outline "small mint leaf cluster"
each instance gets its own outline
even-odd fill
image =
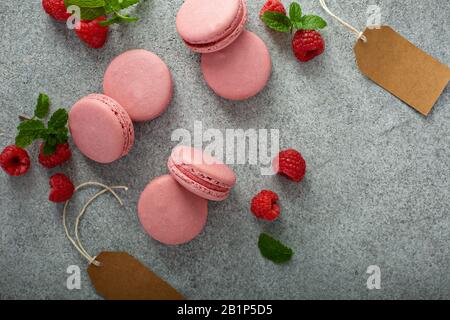
[[[44,155],[50,155],[54,153],[58,144],[62,144],[67,143],[69,131],[67,127],[68,115],[67,111],[64,109],[59,109],[52,114],[46,126],[43,121],[48,115],[50,107],[50,99],[46,94],[40,93],[36,105],[33,118],[22,121],[18,127],[18,134],[15,141],[16,146],[23,148],[25,148],[32,144],[35,140],[43,140],[44,142],[43,151]]]
[[[80,7],[82,20],[93,20],[98,18],[102,16],[108,16],[108,19],[99,23],[102,26],[107,26],[116,23],[126,23],[135,22],[139,20],[137,17],[130,17],[129,15],[121,13],[121,10],[125,9],[140,2],[140,0],[64,0],[64,3],[67,8],[73,5]]]
[[[327,22],[320,17],[315,15],[302,15],[301,7],[298,3],[294,2],[290,4],[289,13],[289,17],[279,12],[267,11],[261,16],[262,21],[270,28],[276,31],[281,32],[291,32],[295,29],[296,30],[315,30],[322,29],[327,26]]]

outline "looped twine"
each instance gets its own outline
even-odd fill
[[[357,35],[357,40],[361,40],[360,39],[364,42],[366,42],[368,41],[366,36],[364,35],[363,31],[360,31],[333,13],[331,11],[327,6],[325,2],[325,0],[319,0],[320,3],[322,7],[327,13],[338,21],[349,30]]]
[[[121,199],[114,190],[121,189],[128,190],[128,187],[124,186],[114,186],[110,187],[100,183],[96,182],[87,182],[82,184],[75,188],[75,192],[82,188],[86,186],[99,186],[103,188],[103,190],[99,192],[89,199],[77,216],[75,223],[74,231],[75,235],[75,239],[71,236],[68,230],[66,222],[67,209],[70,199],[66,201],[63,210],[63,225],[66,235],[69,240],[73,245],[78,252],[89,261],[89,264],[92,264],[98,267],[102,264],[96,260],[97,256],[91,256],[86,250],[81,243],[78,230],[79,228],[80,221],[85,212],[92,202],[100,196],[109,191],[118,201],[121,206],[123,205],[123,201]]]

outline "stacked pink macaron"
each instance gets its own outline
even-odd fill
[[[207,200],[220,201],[227,199],[236,181],[236,174],[226,165],[210,155],[198,149],[184,146],[179,146],[173,150],[168,160],[169,175],[159,177],[150,182],[141,195],[138,204],[138,214],[142,225],[149,235],[155,239],[165,244],[172,245],[184,244],[190,241],[200,234],[206,224],[208,211]]]
[[[79,100],[71,109],[69,113],[69,126],[74,143],[85,156],[99,163],[110,163],[128,154],[134,142],[134,130],[133,121],[146,121],[155,119],[166,110],[171,100],[173,92],[173,86],[171,74],[166,64],[157,55],[145,50],[132,50],[124,53],[115,58],[107,69],[104,78],[104,94],[92,94]]]
[[[219,51],[233,42],[244,30],[247,19],[247,8],[244,0],[186,0],[178,12],[176,23],[177,30],[180,35],[188,47],[195,52],[204,53]]]
[[[269,80],[272,68],[270,54],[264,42],[255,34],[245,30],[245,25],[248,17],[246,4],[245,0],[186,0],[178,11],[176,22],[177,31],[187,47],[194,51],[202,54],[201,67],[206,83],[218,95],[229,100],[245,100],[258,94],[266,85]]]

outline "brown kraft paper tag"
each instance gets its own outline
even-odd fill
[[[388,26],[383,26],[378,29],[366,29],[364,32],[368,42],[358,40],[354,48],[357,62],[359,68],[367,77],[424,115],[429,113],[450,80],[450,69],[446,66],[415,46],[398,33]]]
[[[111,300],[185,300],[185,298],[166,282],[129,254],[124,252],[102,252],[96,257],[96,261],[100,262],[101,266],[90,265],[87,270],[89,276],[96,291],[106,299]]]

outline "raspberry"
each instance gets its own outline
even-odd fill
[[[74,192],[74,186],[70,179],[66,175],[59,173],[52,176],[49,183],[51,188],[49,196],[49,200],[53,202],[64,202],[70,199]]]
[[[71,14],[67,12],[67,9],[64,3],[64,0],[42,0],[42,5],[46,13],[56,20],[61,21],[67,21],[67,20],[71,15]]]
[[[79,38],[89,46],[93,48],[99,48],[103,47],[106,41],[109,28],[108,26],[103,27],[98,23],[107,19],[104,17],[100,17],[90,21],[84,20],[80,22],[80,26],[75,29],[76,33]]]
[[[12,145],[5,148],[0,155],[0,165],[3,170],[8,174],[12,176],[20,176],[25,174],[28,170],[30,166],[30,159],[27,151],[21,148],[14,145]]]
[[[43,166],[50,169],[60,165],[67,161],[71,158],[72,154],[68,143],[62,144],[57,145],[56,150],[52,155],[44,155],[43,150],[44,143],[42,143],[40,147],[39,159],[39,163]]]
[[[323,53],[325,48],[325,44],[323,39],[320,33],[314,30],[298,30],[295,34],[292,43],[292,47],[295,55],[297,59],[303,62],[306,62]]]
[[[306,163],[304,159],[301,154],[297,151],[293,149],[289,149],[281,152],[279,154],[273,161],[273,168],[276,173],[283,175],[294,181],[299,182],[304,178],[306,171]]]
[[[282,14],[286,15],[286,11],[284,6],[281,2],[280,0],[268,0],[261,10],[259,16],[261,17],[265,12],[269,11],[274,12],[278,12]]]
[[[251,210],[256,217],[262,219],[272,221],[276,219],[280,214],[280,206],[276,203],[279,199],[277,194],[272,191],[268,190],[263,190],[254,197],[251,202]]]

